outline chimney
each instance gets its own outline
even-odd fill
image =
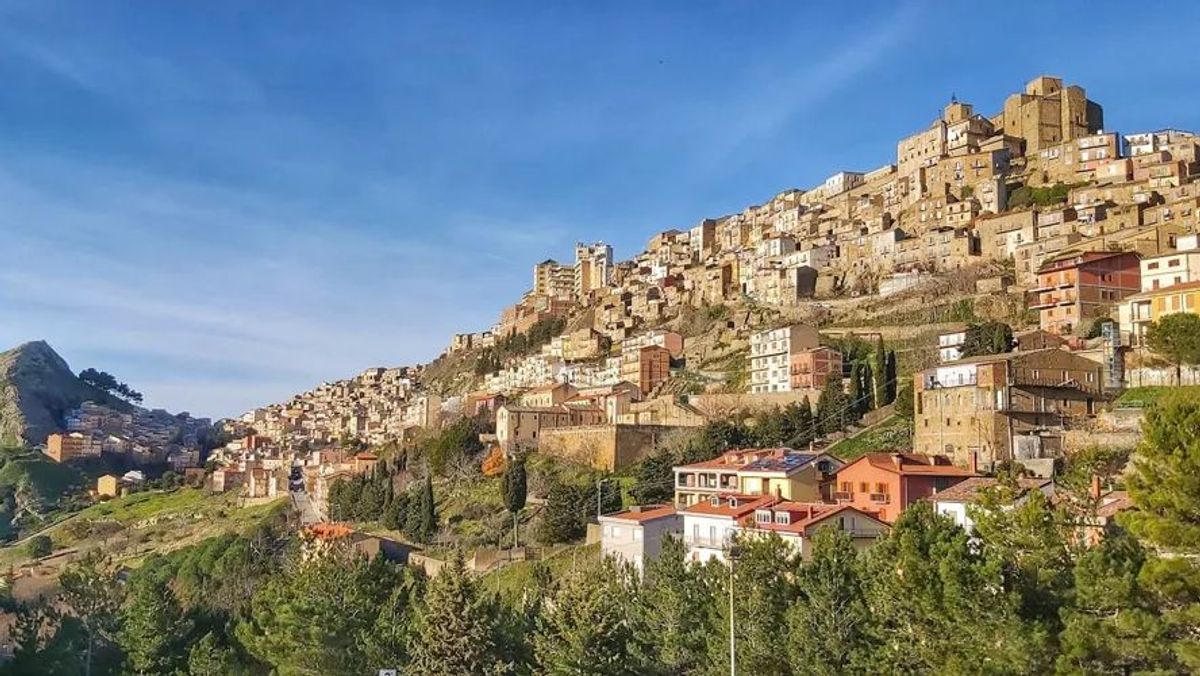
[[[1101,481],[1099,476],[1093,476],[1091,480],[1090,493],[1092,499],[1097,500],[1100,498],[1101,492]]]
[[[972,474],[978,474],[978,464],[977,451],[973,450],[969,452],[968,459],[968,471]]]
[[[902,455],[898,453],[893,453],[891,457],[894,465],[899,470],[902,466]]]

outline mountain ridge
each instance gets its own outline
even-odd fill
[[[34,340],[0,353],[0,443],[5,444],[34,446],[43,443],[48,435],[63,430],[63,418],[66,413],[86,401],[94,401],[122,410],[129,410],[130,405],[80,380],[71,369],[68,363],[44,340]]]

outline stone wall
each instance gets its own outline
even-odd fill
[[[582,464],[606,471],[616,471],[632,464],[646,456],[660,441],[668,436],[692,428],[661,425],[618,425],[599,425],[549,429],[542,432],[538,441],[538,452],[578,464]]]

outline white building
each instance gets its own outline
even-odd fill
[[[948,517],[968,532],[973,532],[974,522],[970,507],[978,503],[985,490],[996,488],[1000,484],[997,479],[989,477],[972,477],[933,495],[934,510],[939,514]],[[1049,497],[1053,495],[1054,485],[1051,479],[1022,478],[1018,480],[1018,494],[1012,506],[1020,505],[1027,498],[1031,491],[1040,491]]]
[[[644,569],[645,562],[658,556],[665,537],[682,535],[682,518],[671,505],[640,506],[617,514],[601,516],[599,520],[601,527],[601,556],[611,556],[622,562],[631,564],[640,574]]]
[[[849,172],[843,171],[835,174],[827,179],[822,186],[822,191],[826,197],[831,197],[860,186],[864,183],[864,175],[859,172]]]
[[[965,341],[966,335],[966,330],[962,330],[940,334],[938,338],[939,356],[941,363],[956,361],[961,358],[961,349]]]
[[[790,366],[791,356],[802,351],[819,347],[819,335],[814,327],[796,324],[791,326],[759,332],[751,335],[750,340],[749,364],[750,370],[750,392],[756,394],[791,391]]]
[[[1170,129],[1159,130],[1159,131],[1130,134],[1125,136],[1126,151],[1129,156],[1143,155],[1163,150],[1173,143],[1185,141],[1194,138],[1193,134],[1185,131]]]
[[[1194,249],[1189,251],[1183,250],[1156,256],[1141,259],[1140,263],[1141,283],[1141,291],[1149,291],[1169,287],[1188,282],[1200,281],[1200,250]]]

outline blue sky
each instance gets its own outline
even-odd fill
[[[869,170],[893,160],[896,139],[927,125],[953,93],[989,114],[1036,73],[1059,74],[1105,105],[1107,127],[1125,132],[1164,127],[1200,128],[1200,56],[1176,29],[1199,24],[1200,6],[1190,3],[1138,12],[1102,3],[1008,3],[983,13],[972,3],[847,3],[847,8],[788,2],[334,3],[148,3],[27,1],[0,6],[0,346],[44,337],[76,368],[106,368],[146,394],[148,403],[208,415],[231,415],[374,365],[413,363],[434,358],[454,331],[483,329],[529,285],[531,264],[550,255],[567,261],[574,240],[607,240],[625,259],[656,232],[740,209],[786,188],[811,186],[839,169]]]

